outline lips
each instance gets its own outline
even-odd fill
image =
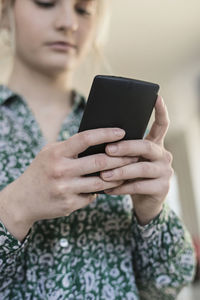
[[[62,41],[57,41],[52,43],[53,44],[60,44],[70,46],[75,48],[76,47],[73,43]]]
[[[73,44],[69,42],[61,41],[54,41],[56,42],[52,42],[48,43],[48,46],[54,49],[63,51],[67,51],[71,49],[76,49],[76,46]]]

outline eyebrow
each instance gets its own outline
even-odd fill
[[[95,2],[97,0],[80,0],[78,1],[85,2]]]
[[[98,0],[75,0],[80,3],[82,2],[83,3],[94,3]]]

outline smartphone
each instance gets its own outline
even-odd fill
[[[78,132],[92,129],[112,127],[118,127],[124,129],[126,133],[123,140],[141,139],[143,138],[157,98],[159,89],[159,85],[154,83],[128,78],[113,76],[101,75],[97,75],[94,79],[91,87],[87,102],[80,125]],[[106,144],[101,144],[99,145],[91,146],[83,152],[78,155],[78,157],[82,157],[105,152],[105,148]],[[90,176],[98,176],[99,172],[88,174]]]

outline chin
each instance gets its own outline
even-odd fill
[[[60,74],[64,73],[68,71],[75,71],[75,64],[71,62],[66,61],[58,62],[59,61],[52,62],[52,61],[48,63],[43,64],[45,63],[39,65],[40,70],[48,74],[48,75],[52,74]]]
[[[71,72],[75,71],[80,64],[81,58],[79,53],[51,53],[47,52],[49,53],[43,53],[37,57],[37,60],[35,60],[35,64],[43,73],[47,73],[48,75],[52,74],[62,74],[62,73],[70,71]]]

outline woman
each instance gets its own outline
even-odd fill
[[[164,203],[172,173],[171,156],[164,147],[164,138],[169,124],[166,107],[161,97],[158,97],[155,108],[155,121],[146,140],[130,141],[119,141],[125,133],[119,128],[102,128],[81,133],[77,133],[85,102],[85,98],[72,88],[73,73],[89,52],[95,39],[103,0],[3,0],[2,5],[2,26],[10,31],[14,44],[14,60],[12,72],[7,85],[1,85],[0,94],[0,221],[0,299],[140,299],[174,299],[181,288],[192,280],[194,271],[194,255],[190,237],[178,218]],[[78,154],[90,146],[106,142],[106,153],[78,159]],[[87,177],[83,175],[101,170],[101,177]],[[100,190],[105,190],[105,195],[93,195]]]

